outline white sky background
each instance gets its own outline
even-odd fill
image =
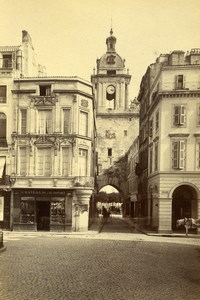
[[[121,57],[126,59],[126,68],[129,68],[132,78],[130,86],[130,98],[132,99],[138,94],[140,82],[149,64],[153,63],[159,54],[164,53],[168,53],[173,50],[184,50],[185,52],[193,48],[200,48],[200,0],[92,0],[1,0],[0,13],[0,45],[17,45],[21,44],[22,30],[27,30],[31,36],[34,47],[37,54],[39,63],[46,66],[48,75],[78,76],[89,81],[94,67],[96,68],[96,59],[101,57],[106,51],[106,46],[105,41],[109,34],[111,26],[111,17],[112,21],[113,32],[117,39],[116,50]]]

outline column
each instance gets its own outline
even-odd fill
[[[73,204],[72,213],[73,214],[72,219],[72,231],[80,232],[87,231],[88,231],[89,223],[89,206],[90,198],[92,194],[92,189],[87,189],[81,188],[76,190],[76,195],[77,197]]]

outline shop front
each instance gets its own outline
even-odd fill
[[[71,231],[72,223],[72,190],[66,190],[44,189],[14,189],[13,194],[13,230],[26,231]]]

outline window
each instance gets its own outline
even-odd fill
[[[127,130],[124,130],[124,136],[127,136],[128,134]]]
[[[38,130],[39,134],[47,134],[52,133],[52,111],[50,110],[40,110],[38,111],[39,119],[39,123]]]
[[[34,224],[35,216],[34,198],[28,197],[27,196],[27,200],[23,201],[22,200],[20,204],[21,206],[21,223],[25,223]],[[32,200],[33,201],[28,201],[28,199]],[[24,198],[26,197],[22,197],[22,199]]]
[[[3,54],[3,68],[12,68],[12,54]]]
[[[155,128],[156,132],[159,128],[159,111],[156,112],[156,117]]]
[[[178,106],[174,106],[174,110],[173,123],[175,126],[181,125],[185,125],[186,121],[186,107],[184,105],[180,105]]]
[[[62,150],[62,175],[64,176],[68,176],[69,174],[69,147],[63,147]]]
[[[182,75],[177,75],[176,78],[176,89],[184,89],[184,76]]]
[[[150,154],[149,161],[149,170],[151,174],[153,170],[153,147],[151,146],[149,150],[149,156]]]
[[[25,109],[21,109],[21,134],[26,134],[27,132],[27,110]]]
[[[98,174],[101,174],[102,170],[102,164],[98,164]]]
[[[6,134],[6,115],[4,113],[0,113],[0,147],[7,147]]]
[[[83,149],[79,149],[79,165],[78,163],[79,167],[79,176],[86,176],[87,174],[87,157],[88,155],[87,150]]]
[[[172,144],[172,168],[175,169],[184,169],[185,165],[186,145],[185,141],[181,140],[179,141],[173,141]]]
[[[6,93],[7,87],[3,85],[1,85],[0,88],[0,103],[6,103]]]
[[[153,120],[152,118],[149,122],[149,136],[152,137],[153,135]]]
[[[108,157],[112,157],[112,148],[108,148]]]
[[[69,131],[70,125],[70,110],[68,109],[63,109],[63,132],[64,134],[68,134],[70,130]]]
[[[198,104],[197,111],[197,126],[200,126],[200,104]]]
[[[52,172],[51,169],[51,148],[38,148],[38,175],[43,176],[50,176]]]
[[[200,141],[198,141],[196,147],[196,151],[197,163],[197,167],[199,170],[200,166]]]
[[[24,176],[27,175],[26,167],[27,165],[27,158],[26,151],[26,147],[20,147],[20,175]]]
[[[45,86],[40,86],[40,96],[50,96],[51,94],[51,86],[49,85],[43,85]]]
[[[110,76],[115,75],[116,75],[116,70],[107,70],[107,75],[112,75]]]
[[[158,142],[156,142],[155,145],[154,162],[154,170],[157,171],[158,169]]]
[[[82,111],[80,112],[80,116],[79,131],[80,135],[87,136],[88,134],[88,113]]]

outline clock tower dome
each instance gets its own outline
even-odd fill
[[[101,58],[96,60],[96,69],[91,77],[92,84],[93,84],[96,103],[97,129],[97,144],[99,172],[109,168],[117,159],[126,153],[135,138],[138,134],[138,113],[137,116],[130,110],[129,95],[129,85],[131,80],[131,76],[125,66],[125,60],[115,51],[117,38],[113,35],[113,31],[111,27],[110,35],[106,40],[107,51]]]

